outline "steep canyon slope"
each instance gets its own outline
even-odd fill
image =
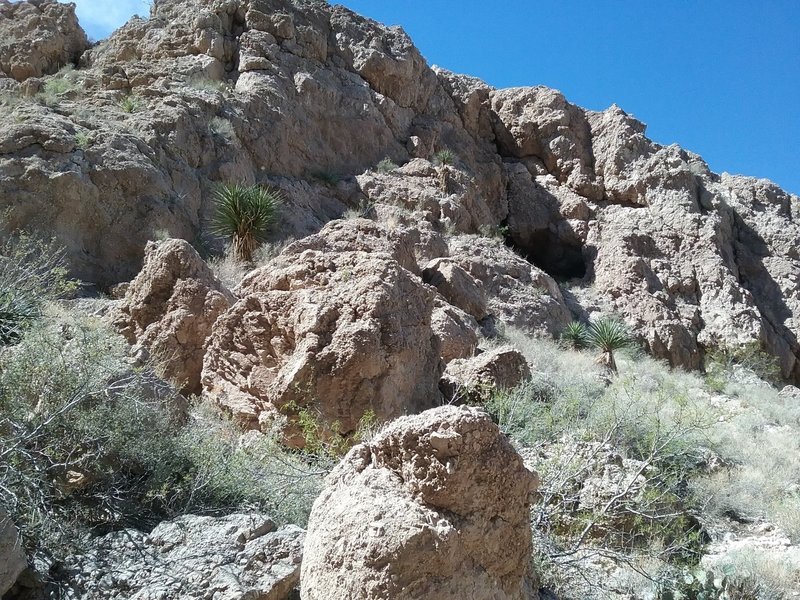
[[[91,46],[76,21],[73,7],[45,0],[0,5],[0,204],[7,232],[21,228],[56,236],[66,246],[74,274],[101,287],[133,278],[141,266],[146,242],[163,232],[202,245],[216,182],[257,182],[279,186],[287,197],[278,236],[302,239],[359,205],[375,219],[401,231],[410,256],[396,266],[417,274],[439,270],[470,283],[469,302],[461,306],[482,328],[501,321],[538,333],[556,333],[573,317],[600,310],[622,315],[653,354],[685,368],[700,367],[707,348],[759,342],[780,359],[784,376],[800,382],[798,200],[767,181],[712,173],[700,157],[675,146],[662,147],[645,137],[645,125],[615,106],[599,113],[576,107],[555,90],[539,87],[497,90],[473,78],[430,67],[401,28],[383,26],[340,7],[313,0],[156,0],[149,20],[135,18],[106,40]],[[433,155],[446,148],[454,152],[453,164],[434,164]],[[373,167],[386,156],[403,167],[383,172]],[[505,246],[490,239],[492,233],[504,236]]]

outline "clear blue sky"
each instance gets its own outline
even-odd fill
[[[384,23],[402,25],[429,61],[454,71],[475,75],[498,87],[544,84],[561,90],[569,100],[587,108],[601,110],[615,103],[647,124],[649,137],[663,144],[675,142],[703,156],[714,170],[769,178],[793,193],[800,194],[800,0],[563,0],[556,2],[521,0],[490,2],[474,0],[343,0],[344,5]],[[133,13],[147,14],[145,0],[78,0],[79,14],[91,37],[102,38]]]

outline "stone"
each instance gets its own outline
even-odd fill
[[[212,332],[202,374],[204,393],[247,428],[271,429],[283,416],[290,419],[283,436],[289,445],[304,445],[294,422],[303,410],[317,420],[324,436],[355,433],[364,414],[371,411],[379,422],[429,408],[438,400],[437,383],[441,372],[439,342],[431,327],[435,292],[388,255],[379,252],[347,251],[334,252],[306,249],[300,245],[287,247],[271,264],[248,275],[237,289],[241,299],[217,320]]]
[[[55,73],[67,65],[77,64],[81,55],[89,46],[86,34],[80,26],[75,11],[75,5],[44,0],[30,0],[14,3],[3,0],[0,4],[0,72],[20,82],[27,79]]]
[[[149,535],[136,530],[114,532],[93,540],[91,548],[85,554],[69,557],[65,568],[73,573],[70,583],[84,600],[98,600],[108,598],[128,598],[132,600],[155,600],[161,598],[195,598],[205,600],[288,600],[299,581],[304,531],[292,524],[279,529],[269,517],[256,513],[236,513],[222,517],[210,517],[187,515],[159,524]]]
[[[164,377],[176,383],[184,393],[198,393],[200,389],[200,377],[207,339],[216,320],[236,299],[216,277],[190,244],[184,240],[171,239],[161,242],[150,242],[145,250],[145,263],[141,272],[129,285],[123,300],[112,318],[114,325],[130,343],[145,347]]]
[[[537,488],[538,476],[525,468],[519,456],[485,411],[478,408],[446,406],[394,421],[371,442],[354,447],[326,479],[325,487],[313,507],[309,522],[301,571],[301,596],[302,600],[389,598],[400,600],[495,600],[539,598],[529,568],[531,533],[529,522],[529,497]]]
[[[485,350],[471,358],[453,360],[448,363],[439,386],[446,401],[477,403],[487,400],[496,390],[510,390],[518,386],[531,377],[531,371],[524,356],[517,350],[509,346],[501,347]]]
[[[17,528],[6,511],[0,506],[0,598],[4,595],[14,584],[27,566],[27,560]]]
[[[421,274],[424,282],[435,287],[449,303],[468,313],[476,319],[481,320],[487,316],[487,300],[482,283],[475,279],[468,273],[448,258],[439,258],[429,262]]]
[[[437,297],[431,320],[431,326],[440,343],[440,351],[442,360],[446,363],[458,358],[468,358],[473,356],[479,342],[480,327],[472,316],[444,301],[441,297]]]

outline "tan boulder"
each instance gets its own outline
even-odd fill
[[[150,242],[145,249],[145,263],[141,272],[131,283],[121,304],[113,318],[113,324],[130,343],[144,347],[155,360],[164,377],[178,384],[185,393],[200,393],[200,378],[207,339],[216,320],[235,300],[234,296],[223,286],[189,243],[184,240],[172,239],[160,243]]]
[[[435,287],[449,303],[472,315],[475,319],[480,320],[487,316],[487,300],[482,283],[474,278],[462,268],[447,258],[439,258],[428,263],[422,273],[422,277],[424,282]]]
[[[22,547],[22,542],[16,527],[9,516],[1,506],[0,509],[0,598],[4,595],[14,584],[27,566],[27,560]]]
[[[248,275],[238,290],[242,297],[215,324],[203,368],[203,391],[247,427],[271,428],[280,416],[295,417],[304,409],[317,419],[325,434],[354,432],[364,414],[371,410],[380,421],[432,407],[438,399],[437,384],[440,375],[439,343],[430,326],[435,292],[388,255],[380,253],[303,250],[298,254],[290,247],[271,264]],[[288,443],[303,445],[302,438],[290,439],[297,429],[285,429]]]
[[[472,316],[445,301],[441,297],[437,297],[435,306],[431,319],[432,330],[440,342],[440,351],[442,360],[446,363],[458,358],[468,358],[473,356],[478,345],[480,328],[478,324]]]
[[[494,391],[512,389],[531,377],[530,368],[524,356],[517,350],[508,345],[483,351],[472,358],[454,360],[448,363],[439,385],[446,401],[465,402],[478,402],[488,399]]]
[[[557,283],[543,271],[516,254],[499,239],[474,236],[454,236],[449,239],[450,260],[482,284],[488,299],[488,312],[501,321],[533,333],[557,334],[572,320]]]
[[[445,406],[393,422],[369,443],[355,446],[326,479],[326,486],[314,504],[307,531],[301,575],[301,599],[306,600],[393,598],[399,600],[535,600],[538,596],[530,577],[531,531],[529,521],[529,497],[537,488],[538,477],[524,467],[522,460],[486,412],[476,408]]]
[[[61,3],[54,0],[29,0],[16,3],[0,2],[0,71],[18,81],[53,73],[65,66],[76,62],[89,45],[85,32],[80,27],[75,11],[75,5]]]

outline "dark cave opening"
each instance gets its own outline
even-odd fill
[[[511,235],[506,238],[506,243],[520,254],[530,263],[543,270],[558,282],[564,282],[576,279],[584,280],[590,273],[589,264],[590,260],[583,246],[566,242],[550,230],[545,229],[534,232],[528,232],[522,244]]]

